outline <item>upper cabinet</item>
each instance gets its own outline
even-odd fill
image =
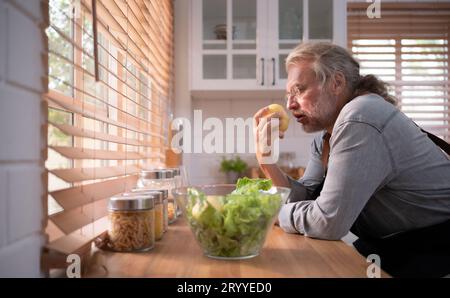
[[[311,40],[326,40],[345,46],[345,26],[346,6],[346,0],[208,0],[192,0],[191,65],[191,90],[280,90],[285,88],[287,75],[284,66],[284,62],[289,52],[302,41]]]

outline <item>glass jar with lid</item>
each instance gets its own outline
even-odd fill
[[[180,170],[179,168],[170,168],[167,170],[171,170],[173,172],[174,182],[176,188],[183,186],[182,183],[181,175]]]
[[[177,204],[173,197],[172,193],[172,189],[175,188],[175,182],[172,170],[166,169],[155,169],[151,170],[142,170],[140,173],[138,183],[138,188],[142,189],[155,190],[166,189],[168,192],[168,208],[167,206],[168,214],[168,220],[169,224],[175,222],[177,218]]]
[[[118,195],[110,198],[108,204],[108,216],[109,220],[108,237],[108,247],[113,250],[122,252],[139,251],[146,251],[152,249],[155,243],[154,226],[155,222],[154,203],[154,198],[150,195],[144,195],[128,196]]]
[[[166,189],[170,190],[175,187],[175,183],[174,174],[172,170],[168,169],[154,169],[150,170],[142,170],[139,175],[139,179],[137,183],[137,188],[156,189]]]
[[[164,196],[162,192],[156,190],[138,189],[133,189],[132,192],[122,194],[125,196],[132,196],[149,195],[153,197],[154,201],[155,224],[154,227],[155,240],[160,240],[163,236],[164,231],[165,233],[164,226]]]
[[[178,188],[184,186],[181,174],[180,168],[169,168],[169,170],[172,170],[174,178],[175,189],[176,188]],[[182,202],[177,201],[177,213],[176,211],[177,217],[180,217],[182,213],[181,208],[181,206]]]
[[[168,190],[166,189],[154,189],[150,191],[156,191],[161,193],[163,197],[163,232],[166,232],[168,229],[168,222],[169,224],[168,217]],[[146,189],[134,189],[131,191],[135,192],[142,191]]]

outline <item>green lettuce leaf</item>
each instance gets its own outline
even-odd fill
[[[271,179],[253,179],[246,177],[242,178],[239,178],[236,185],[236,189],[232,192],[235,194],[243,194],[258,193],[260,189],[261,190],[268,190],[272,187],[272,183]]]

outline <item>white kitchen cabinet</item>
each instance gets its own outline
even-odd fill
[[[286,80],[286,73],[284,67],[284,61],[290,51],[302,41],[311,40],[327,40],[345,46],[346,38],[346,0],[341,0],[192,0],[191,15],[192,19],[191,26],[191,90],[236,90],[254,90],[259,91],[268,90],[281,90],[285,88]]]

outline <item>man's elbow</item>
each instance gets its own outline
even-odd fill
[[[320,232],[316,233],[305,233],[304,235],[308,237],[313,238],[325,240],[339,240],[347,234],[345,233],[325,233]]]
[[[303,234],[308,237],[326,240],[339,240],[345,236],[348,232],[348,229],[344,229],[335,225],[328,224],[326,225],[318,225],[309,227],[304,229],[304,233]]]
[[[339,240],[347,234],[347,232],[338,232],[330,231],[319,229],[314,229],[302,231],[297,228],[295,230],[290,227],[288,227],[280,225],[280,227],[284,232],[289,233],[299,233],[305,236],[312,238],[326,240]]]
[[[347,224],[343,222],[343,218],[333,213],[328,214],[320,211],[317,206],[317,201],[311,201],[307,202],[293,203],[285,213],[283,213],[284,221],[288,229],[292,229],[298,231],[299,233],[309,237],[327,240],[339,240],[347,234],[349,230],[349,228]]]

